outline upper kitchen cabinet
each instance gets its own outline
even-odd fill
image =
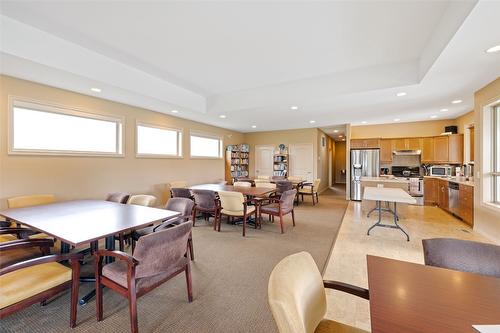
[[[383,163],[391,163],[393,159],[393,155],[392,140],[390,139],[381,139],[380,142],[380,162]]]
[[[422,139],[420,138],[408,138],[407,140],[406,138],[406,143],[407,149],[412,150],[421,150],[422,148]]]
[[[375,139],[351,139],[350,144],[350,148],[379,148],[379,141],[381,141],[377,138],[373,138]]]
[[[448,150],[449,154],[448,159],[448,163],[453,164],[462,164],[463,162],[463,144],[464,144],[463,140],[463,135],[461,134],[454,134],[448,136]]]
[[[430,163],[434,162],[434,138],[432,137],[424,137],[426,138],[422,138],[422,145],[421,162],[424,163]]]
[[[394,150],[403,150],[407,149],[406,146],[406,139],[404,138],[400,138],[398,139],[394,139],[393,138],[392,143]]]
[[[449,141],[448,136],[440,136],[438,137],[434,137],[434,157],[433,162],[438,163],[448,163],[449,159]]]

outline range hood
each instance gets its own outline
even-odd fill
[[[393,153],[395,155],[406,156],[410,156],[421,155],[421,150],[394,150]]]

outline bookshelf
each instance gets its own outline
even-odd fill
[[[283,177],[287,178],[288,174],[289,165],[288,167],[289,158],[288,154],[277,153],[279,154],[274,154],[273,161],[273,176]]]
[[[250,148],[248,144],[240,144],[238,145],[230,145],[226,147],[226,161],[225,180],[230,184],[232,183],[234,178],[249,177],[249,148]]]

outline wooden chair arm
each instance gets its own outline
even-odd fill
[[[31,235],[39,233],[39,232],[27,228],[13,227],[0,227],[0,234],[16,234],[18,238],[25,238]]]
[[[16,250],[14,249],[33,247],[37,247],[49,249],[49,248],[54,246],[54,239],[20,239],[18,240],[14,240],[0,243],[0,253],[5,251]]]
[[[99,250],[95,252],[97,262],[98,261],[99,261],[104,257],[114,257],[125,261],[130,265],[134,266],[138,264],[140,262],[132,256],[127,253],[120,251],[114,251],[99,249],[101,250]]]
[[[369,290],[367,289],[356,286],[349,284],[337,281],[334,281],[324,280],[324,287],[327,288],[337,290],[344,292],[369,300]]]
[[[24,261],[13,264],[4,268],[0,269],[0,276],[17,270],[33,266],[52,262],[56,262],[69,260],[72,262],[72,266],[80,264],[77,262],[83,259],[83,254],[77,253],[70,254],[62,254],[45,256]]]

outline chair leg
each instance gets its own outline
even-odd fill
[[[245,214],[243,217],[243,229],[242,233],[243,237],[245,237],[246,229],[246,223],[247,217]]]
[[[129,302],[130,319],[131,327],[131,332],[134,333],[138,333],[138,328],[137,307],[137,299],[135,291],[135,288],[132,288],[132,290],[129,289],[129,296],[128,294]]]
[[[191,260],[193,261],[194,259],[194,253],[193,244],[192,233],[191,233],[188,239],[188,244],[190,255]]]
[[[294,210],[293,211],[293,208],[291,212],[293,225],[294,227],[295,225]]]
[[[193,227],[195,227],[196,219],[196,209],[194,209],[193,214],[193,219],[192,217],[193,223]]]
[[[136,242],[133,238],[132,240],[132,255],[134,253],[135,249]]]
[[[193,301],[192,288],[192,284],[191,271],[189,261],[188,263],[185,270],[186,280],[188,296],[188,302],[192,302]]]
[[[317,191],[316,194],[316,202],[319,203],[319,195]]]
[[[280,225],[282,235],[284,233],[283,218],[282,214],[279,215],[280,221]]]
[[[123,233],[120,233],[119,236],[119,250],[123,252],[124,252],[124,237]]]

